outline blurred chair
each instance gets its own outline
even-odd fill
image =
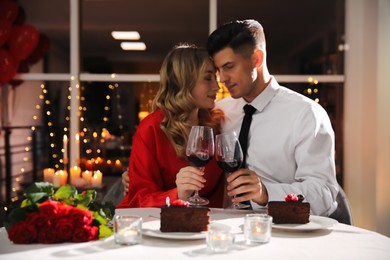
[[[119,204],[122,200],[124,196],[124,189],[121,178],[119,178],[111,187],[107,192],[102,201],[102,202],[111,201],[115,206]]]
[[[352,217],[351,210],[350,208],[348,199],[344,191],[340,185],[339,186],[339,192],[336,198],[338,205],[337,209],[328,217],[335,219],[340,223],[351,225],[352,225]]]

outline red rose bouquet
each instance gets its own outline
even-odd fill
[[[16,244],[43,243],[46,244],[66,242],[84,242],[109,236],[113,233],[112,229],[107,226],[108,221],[113,217],[115,208],[113,204],[109,202],[102,204],[95,201],[96,195],[96,191],[92,190],[88,190],[78,194],[77,189],[69,185],[61,186],[56,192],[50,183],[44,182],[39,183],[35,183],[26,189],[25,195],[26,197],[19,208],[15,208],[10,214],[5,224],[8,234],[9,239]]]

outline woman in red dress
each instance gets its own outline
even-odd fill
[[[190,129],[194,125],[203,125],[212,127],[217,135],[220,131],[221,123],[224,117],[222,111],[214,108],[216,96],[219,87],[216,80],[215,68],[206,50],[190,45],[181,45],[175,47],[165,58],[160,71],[160,88],[152,104],[152,113],[141,121],[134,136],[133,140],[128,173],[131,180],[128,192],[116,208],[139,207],[160,207],[165,205],[166,197],[170,197],[171,201],[178,199],[186,200],[195,190],[199,190],[201,196],[206,197],[210,202],[209,207],[222,207],[224,183],[223,171],[218,167],[214,159],[207,164],[203,173],[196,168],[191,166],[185,155],[185,149]]]

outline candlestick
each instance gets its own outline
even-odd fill
[[[76,133],[75,138],[77,149],[80,149],[80,138],[79,133]],[[76,165],[79,165],[80,160],[79,158],[75,158],[75,161]]]
[[[68,140],[67,135],[64,135],[63,138],[63,158],[64,164],[66,164],[68,159]]]

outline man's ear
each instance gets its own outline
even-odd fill
[[[264,61],[264,52],[262,50],[258,49],[256,49],[253,54],[255,66],[258,67],[262,65]]]

